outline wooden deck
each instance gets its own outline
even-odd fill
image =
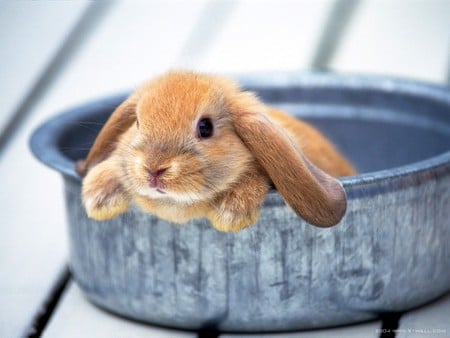
[[[320,68],[341,72],[394,75],[441,84],[448,83],[450,64],[450,0],[361,0],[335,1],[329,0],[291,1],[283,0],[251,1],[226,0],[170,1],[159,0],[148,2],[100,2],[78,1],[51,2],[5,1],[0,3],[0,100],[2,108],[0,115],[0,204],[2,214],[0,260],[0,337],[41,336],[50,338],[69,337],[201,337],[207,333],[172,330],[135,323],[112,315],[99,309],[88,302],[67,273],[68,253],[61,179],[59,175],[37,162],[28,150],[28,139],[33,129],[44,120],[67,107],[102,96],[130,89],[153,76],[171,68],[186,68],[226,74],[265,71],[300,71]],[[340,328],[305,332],[267,335],[263,337],[450,337],[450,295],[414,311],[373,322]],[[233,335],[214,333],[221,337],[258,337],[262,335]]]

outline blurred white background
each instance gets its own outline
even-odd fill
[[[14,337],[25,332],[67,260],[67,247],[61,183],[57,174],[42,166],[30,155],[27,144],[31,131],[46,118],[67,107],[91,99],[133,88],[153,76],[172,68],[185,68],[227,74],[267,71],[297,72],[322,69],[338,72],[384,75],[409,78],[444,85],[449,82],[450,24],[450,0],[210,0],[187,1],[159,0],[155,1],[0,1],[0,203],[2,218],[0,229],[0,337]]]
[[[264,71],[300,71],[319,67],[339,72],[392,75],[440,83],[448,81],[450,41],[450,0],[200,0],[194,1],[154,0],[150,1],[38,1],[5,1],[0,3],[0,44],[1,75],[0,99],[2,103],[1,119],[16,108],[43,75],[49,77],[45,70],[51,69],[52,84],[58,81],[57,92],[65,92],[65,98],[75,95],[73,102],[89,93],[94,96],[123,89],[128,89],[149,78],[170,68],[185,68],[225,73]]]

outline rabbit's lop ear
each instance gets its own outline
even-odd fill
[[[79,175],[85,176],[89,169],[106,159],[112,152],[115,148],[119,138],[136,120],[136,100],[132,95],[115,109],[99,133],[85,160],[81,160],[76,163],[76,170]]]
[[[309,161],[295,145],[284,131],[266,115],[262,113],[246,112],[242,113],[233,113],[233,119],[236,132],[266,171],[275,186],[286,202],[298,215],[311,224],[320,227],[329,227],[338,223],[344,215],[346,210],[346,194],[341,183],[318,168]]]

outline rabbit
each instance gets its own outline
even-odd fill
[[[244,91],[234,81],[222,76],[185,71],[170,71],[141,86],[117,107],[99,133],[86,159],[77,162],[77,171],[82,177],[82,200],[88,216],[96,220],[107,220],[126,212],[131,204],[136,204],[144,211],[174,223],[184,223],[194,218],[206,217],[217,230],[225,232],[237,232],[257,222],[265,196],[272,187],[276,188],[290,207],[303,219],[315,226],[328,227],[339,223],[346,210],[346,194],[337,177],[354,175],[356,171],[352,165],[325,136],[309,124],[266,105],[251,92]]]

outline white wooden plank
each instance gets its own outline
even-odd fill
[[[402,316],[400,320],[399,327],[396,331],[396,337],[401,338],[435,337],[450,337],[450,294],[449,294],[431,304],[410,312]]]
[[[130,338],[137,337],[160,338],[178,338],[197,337],[196,333],[161,328],[143,324],[124,319],[104,311],[98,308],[91,303],[87,301],[79,288],[75,284],[71,283],[70,287],[65,293],[61,302],[42,335],[43,338],[77,338],[81,337],[86,338],[97,338],[101,337],[116,338],[120,338],[125,337]]]
[[[59,178],[56,174],[43,167],[30,155],[27,144],[29,133],[22,133],[14,141],[1,158],[0,167],[0,184],[1,188],[0,199],[2,222],[0,229],[0,235],[2,242],[0,261],[0,270],[2,274],[0,281],[0,337],[16,337],[29,325],[38,307],[43,301],[66,259],[66,248],[64,206],[61,194],[62,190]]]
[[[328,0],[302,0],[298,1],[282,0],[261,1],[245,0],[239,2],[234,14],[226,24],[209,51],[204,57],[204,61],[196,67],[210,71],[224,71],[232,73],[240,72],[273,71],[296,71],[300,69],[307,69],[313,56],[332,1]],[[190,63],[195,66],[195,59]]]
[[[149,2],[131,2],[127,1],[115,2],[111,5],[101,23],[95,27],[87,41],[76,55],[64,74],[64,81],[58,83],[57,93],[65,93],[68,102],[73,103],[133,88],[156,75],[164,72],[172,67],[189,35],[192,26],[207,0],[182,1],[170,0],[156,0]]]
[[[449,53],[450,33],[449,17],[450,9],[450,1],[446,0],[368,0],[361,1],[349,25],[348,30],[339,48],[331,65],[332,70],[358,73],[359,72],[408,77],[440,83],[446,82]]]
[[[2,218],[0,233],[2,240],[0,251],[0,270],[2,274],[0,281],[0,337],[15,337],[24,330],[36,313],[37,308],[41,304],[62,267],[66,259],[66,248],[64,206],[62,196],[62,191],[59,177],[41,165],[31,156],[27,145],[30,127],[23,129],[8,149],[2,155],[0,166],[0,184],[1,188],[0,199]]]
[[[332,0],[308,1],[269,0],[262,2],[251,0],[238,1],[235,5],[228,4],[228,0],[216,1],[207,7],[207,0],[183,1],[172,1],[157,0],[150,2],[119,2],[114,4],[102,22],[92,33],[89,39],[65,73],[66,80],[58,90],[65,91],[70,100],[74,102],[132,88],[156,75],[173,68],[184,68],[219,73],[228,73],[279,70],[296,70],[307,67],[315,49],[315,41],[320,33],[320,27],[328,14],[327,10]],[[225,26],[203,27],[205,31],[213,29],[216,33],[211,36],[199,34],[198,20],[200,15],[220,16],[224,8],[227,12],[227,18],[220,22]]]
[[[37,310],[47,294],[66,260],[66,245],[64,207],[60,180],[58,176],[40,164],[33,158],[28,149],[28,138],[32,128],[28,126],[23,128],[9,147],[2,155],[0,166],[0,184],[1,188],[0,199],[2,218],[0,233],[2,240],[0,251],[0,269],[2,276],[0,283],[0,337],[16,337],[29,325]]]
[[[60,179],[57,175],[38,163],[28,151],[28,139],[34,124],[28,123],[22,127],[7,149],[1,154],[0,169],[0,202],[2,217],[0,232],[2,243],[0,250],[0,270],[2,274],[0,281],[0,337],[16,337],[21,335],[32,320],[66,261],[67,249],[64,209]],[[0,6],[1,75],[0,88],[0,100],[2,107],[0,130],[2,126],[33,85],[61,43],[72,29],[87,6],[87,2],[72,3],[10,2],[2,2]]]
[[[285,333],[263,334],[224,334],[220,335],[220,338],[325,338],[334,337],[357,338],[379,338],[379,329],[382,327],[380,322],[375,321],[369,323],[353,325],[344,327],[316,330]]]
[[[60,46],[67,36],[88,5],[88,1],[70,2],[43,2],[21,1],[1,1],[0,6],[0,100],[1,105],[0,120],[0,133],[16,111],[22,102],[57,52]]]

